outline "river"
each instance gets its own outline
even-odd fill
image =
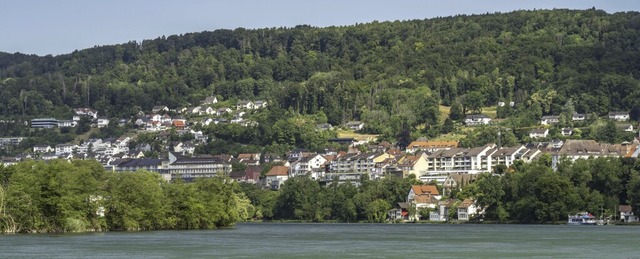
[[[546,258],[640,258],[640,227],[628,226],[582,226],[546,225],[402,224],[358,224],[242,223],[231,229],[215,230],[125,232],[86,233],[80,234],[34,234],[0,235],[0,258],[207,258],[462,258],[511,258],[515,257]]]

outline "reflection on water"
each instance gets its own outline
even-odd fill
[[[0,258],[257,258],[325,258],[330,257],[347,258],[404,258],[517,257],[612,258],[627,258],[640,256],[640,246],[636,245],[640,237],[640,228],[629,226],[574,226],[552,225],[510,225],[384,224],[308,224],[244,223],[233,229],[202,231],[174,231],[120,232],[50,235],[0,235]]]

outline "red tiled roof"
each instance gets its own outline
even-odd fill
[[[432,195],[439,195],[439,193],[435,185],[412,185],[412,190],[413,190],[415,195],[429,194]]]
[[[288,170],[289,168],[285,166],[273,166],[266,175],[267,176],[287,176],[288,174]]]

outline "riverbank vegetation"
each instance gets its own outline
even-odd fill
[[[99,231],[130,230],[187,229],[208,229],[229,227],[253,214],[252,207],[236,184],[221,178],[198,179],[192,183],[169,183],[162,179],[159,174],[144,171],[119,173],[107,171],[96,161],[74,160],[70,162],[63,160],[55,160],[47,162],[26,161],[10,167],[0,167],[0,233],[44,233]]]

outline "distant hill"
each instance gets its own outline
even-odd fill
[[[64,55],[42,57],[31,55],[0,53],[0,114],[7,116],[59,116],[69,113],[71,107],[92,107],[109,116],[129,116],[158,104],[174,107],[198,104],[204,97],[214,94],[226,99],[269,99],[275,106],[304,114],[312,114],[322,111],[333,124],[366,117],[415,125],[421,123],[438,123],[438,104],[450,105],[470,92],[480,93],[483,105],[494,105],[499,101],[511,100],[521,104],[540,102],[544,114],[557,114],[571,97],[576,112],[604,114],[610,110],[629,110],[640,105],[640,12],[631,12],[608,14],[602,10],[546,10],[449,17],[398,22],[375,22],[350,26],[320,28],[310,27],[220,30],[163,37],[151,40],[90,48]]]

